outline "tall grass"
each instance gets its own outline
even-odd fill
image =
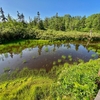
[[[40,100],[80,100],[94,100],[94,99],[99,88],[98,85],[99,85],[98,82],[100,82],[100,77],[98,76],[98,72],[100,69],[100,59],[96,59],[98,60],[90,60],[89,62],[85,63],[84,62],[77,65],[78,64],[72,65],[67,64],[69,63],[65,63],[64,65],[54,66],[48,73],[43,69],[39,70],[31,70],[27,68],[27,67],[20,71],[18,68],[9,75],[7,74],[9,73],[5,73],[0,76],[0,100]]]

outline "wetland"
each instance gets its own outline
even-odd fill
[[[16,68],[23,69],[24,67],[28,67],[30,69],[46,69],[47,72],[51,70],[52,67],[56,65],[56,66],[63,65],[65,63],[73,64],[77,64],[81,62],[87,62],[91,59],[96,59],[100,57],[100,49],[99,42],[90,42],[87,47],[87,41],[80,41],[82,42],[76,41],[56,41],[40,40],[29,40],[25,41],[19,42],[3,45],[0,45],[0,48],[3,48],[0,51],[0,73],[2,73],[6,71],[12,71],[16,69]]]

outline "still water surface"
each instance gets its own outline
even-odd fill
[[[98,53],[97,55],[94,51],[90,50],[87,50],[87,48],[81,44],[67,43],[64,44],[55,44],[51,45],[37,46],[33,48],[29,48],[23,49],[21,53],[16,53],[18,54],[12,53],[8,53],[8,52],[5,54],[0,54],[0,73],[4,72],[4,68],[8,67],[12,70],[16,69],[17,68],[23,69],[21,68],[26,67],[27,67],[31,69],[37,69],[44,68],[48,71],[52,68],[54,60],[55,61],[57,62],[56,64],[58,65],[58,59],[60,59],[63,61],[59,64],[62,64],[66,62],[71,63],[76,62],[80,59],[84,60],[84,62],[86,62],[90,60],[90,59],[97,59],[98,57]],[[73,56],[72,57],[72,61],[69,61],[68,56],[69,55]],[[67,56],[65,60],[60,57],[63,55]],[[93,58],[92,55],[95,54],[95,57]]]

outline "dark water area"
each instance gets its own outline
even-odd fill
[[[89,50],[85,46],[81,44],[70,43],[67,43],[63,44],[55,44],[51,45],[37,46],[33,48],[29,48],[23,49],[21,53],[7,53],[9,52],[2,54],[4,53],[0,54],[0,73],[3,73],[4,72],[4,68],[11,68],[9,69],[13,70],[17,68],[22,69],[23,67],[27,67],[31,69],[39,69],[44,68],[48,71],[53,67],[53,63],[56,62],[56,65],[59,65],[64,63],[67,62],[71,64],[75,62],[78,62],[80,58],[81,59],[85,62],[87,62],[91,59],[96,59],[100,56],[95,52],[97,51]],[[70,55],[72,58],[72,60],[69,60],[68,56]],[[66,56],[65,60],[64,58],[63,60],[62,55]],[[59,64],[58,59],[61,59],[61,61]],[[95,55],[94,57],[91,55]]]

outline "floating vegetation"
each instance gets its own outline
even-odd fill
[[[53,65],[56,65],[56,61],[55,62],[54,60]]]
[[[69,61],[72,61],[72,57],[73,56],[69,55],[68,56]]]
[[[71,58],[73,57],[70,55],[68,55],[69,60]]]
[[[61,63],[62,60],[60,59],[58,59],[58,63]]]
[[[77,61],[80,63],[84,63],[84,60],[80,59]]]
[[[72,61],[72,58],[69,58],[69,61]]]
[[[64,55],[60,56],[64,59],[66,59],[66,56]]]

